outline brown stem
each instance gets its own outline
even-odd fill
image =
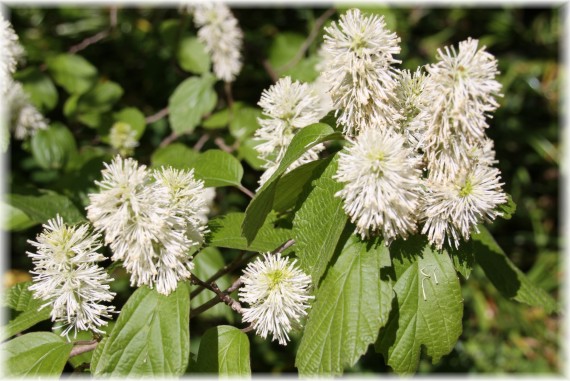
[[[224,139],[221,137],[217,137],[216,139],[215,137],[214,143],[222,150],[226,152],[231,153],[234,151],[234,148],[230,147],[231,146],[226,145]]]
[[[165,138],[163,140],[159,145],[159,147],[165,147],[172,143],[174,141],[180,136],[173,132]]]
[[[279,78],[279,77],[271,65],[268,60],[264,60],[263,59],[262,64],[265,70],[268,74],[273,82],[277,82]]]
[[[302,58],[305,54],[317,36],[319,32],[326,20],[332,16],[336,12],[336,8],[331,8],[326,11],[316,20],[314,25],[308,37],[303,43],[299,49],[294,57],[288,62],[284,65],[277,69],[278,72],[283,72],[291,68],[297,64]]]
[[[241,329],[241,331],[245,333],[249,332],[253,330],[253,326],[251,325],[247,327]]]
[[[244,185],[239,184],[237,187],[239,190],[251,198],[252,198],[256,195],[253,192],[243,186]]]
[[[224,85],[224,91],[225,91],[228,103],[228,108],[232,109],[234,103],[232,91],[232,86],[231,82],[225,82]]]
[[[192,274],[191,279],[190,279],[193,284],[201,286],[210,290],[216,294],[216,296],[201,306],[192,311],[190,315],[191,318],[208,309],[215,305],[221,301],[226,304],[236,312],[241,313],[241,307],[240,303],[235,300],[230,296],[228,291],[231,287],[227,290],[223,292],[221,291],[215,282],[207,283],[201,280]]]
[[[78,52],[86,48],[91,45],[96,43],[101,40],[105,38],[109,35],[109,30],[107,29],[85,39],[79,43],[69,48],[69,53],[73,54]]]
[[[210,136],[209,134],[203,134],[196,143],[193,148],[195,149],[193,150],[199,151],[203,148],[204,144],[209,140]]]
[[[81,354],[87,352],[91,351],[95,349],[99,343],[95,340],[94,340],[90,342],[83,342],[86,344],[80,344],[74,343],[74,345],[71,351],[69,356],[70,358]]]
[[[244,259],[245,252],[241,251],[237,257],[229,264],[223,267],[219,270],[213,275],[208,278],[205,283],[209,283],[213,282],[217,280],[222,276],[231,272],[235,269],[239,267],[243,262],[247,261],[257,254],[253,254],[248,256]],[[191,299],[195,297],[201,293],[205,288],[205,287],[200,286],[190,293],[190,297]]]
[[[169,111],[167,107],[165,107],[156,113],[147,117],[146,118],[145,120],[146,124],[150,124],[159,120],[168,115]]]

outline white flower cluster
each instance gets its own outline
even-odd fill
[[[29,136],[34,135],[37,130],[47,128],[47,123],[44,117],[31,103],[21,84],[13,80],[12,75],[16,72],[17,64],[26,53],[18,41],[18,37],[14,31],[11,24],[0,15],[0,89],[0,94],[6,101],[7,111],[10,116],[9,121],[10,130],[14,133],[14,137],[19,140],[22,140]]]
[[[204,2],[193,7],[194,15],[194,24],[199,28],[198,35],[199,40],[205,45],[207,51],[210,55],[213,63],[213,67],[216,77],[227,82],[233,82],[240,71],[242,67],[242,60],[240,51],[243,43],[243,34],[238,24],[237,20],[226,5],[215,2]]]
[[[258,105],[262,108],[265,118],[258,118],[259,128],[255,133],[255,138],[261,142],[255,147],[261,159],[265,161],[264,168],[267,169],[259,181],[261,187],[271,176],[279,165],[294,135],[301,129],[320,120],[329,110],[321,104],[321,99],[313,86],[293,80],[289,77],[284,77],[268,89],[264,90]],[[317,159],[319,153],[324,149],[324,145],[318,144],[312,148],[288,167],[287,172],[301,165]]]
[[[399,53],[398,40],[395,34],[388,32],[382,19],[375,16],[364,16],[357,10],[350,10],[326,30],[324,49],[324,77],[328,81],[332,98],[349,143],[340,155],[335,179],[344,184],[344,188],[336,194],[344,200],[344,209],[362,237],[381,232],[387,244],[398,236],[405,238],[418,230],[418,224],[424,223],[422,231],[437,248],[441,248],[446,240],[457,247],[461,239],[467,240],[480,222],[493,220],[499,213],[497,206],[506,202],[498,169],[491,167],[496,162],[492,141],[486,137],[487,119],[498,106],[494,96],[499,95],[500,85],[496,80],[497,63],[492,55],[477,47],[477,41],[469,39],[460,43],[458,53],[453,47],[438,51],[440,61],[426,68],[427,74],[394,69],[391,65],[396,62],[392,55]]]
[[[136,138],[136,132],[129,123],[121,122],[117,122],[113,124],[109,133],[109,141],[112,147],[122,156],[128,156],[132,155],[134,150],[139,144]]]
[[[394,105],[395,97],[394,91],[398,84],[398,73],[391,65],[398,62],[393,56],[400,52],[399,37],[387,30],[383,17],[373,16],[369,17],[362,15],[358,9],[352,9],[342,16],[337,25],[334,21],[325,31],[323,48],[325,57],[323,77],[329,86],[329,92],[333,100],[337,115],[341,113],[337,121],[344,126],[344,133],[348,136],[355,136],[360,130],[368,128],[389,128],[395,125],[401,117]]]
[[[1,54],[0,67],[0,90],[1,94],[5,94],[10,87],[12,82],[12,76],[16,70],[17,63],[24,56],[24,50],[18,41],[18,37],[9,21],[5,20],[2,14],[0,14],[0,50]]]
[[[48,126],[46,121],[42,114],[31,103],[21,84],[14,81],[11,85],[6,94],[6,98],[9,109],[10,117],[10,128],[13,132],[16,139],[22,140],[35,134],[38,129],[46,129]]]
[[[258,257],[254,262],[250,263],[244,271],[242,278],[244,285],[239,292],[240,300],[249,304],[250,308],[243,308],[243,320],[251,323],[253,328],[262,338],[266,338],[269,332],[281,345],[286,345],[289,338],[288,333],[291,329],[299,327],[300,319],[307,314],[306,310],[309,306],[309,301],[315,297],[308,294],[312,279],[295,266],[296,260],[292,261],[278,253],[274,255],[266,252],[262,259]]]
[[[111,317],[114,307],[102,304],[113,300],[115,293],[109,291],[109,284],[112,280],[102,267],[96,263],[106,259],[103,255],[96,252],[101,246],[99,233],[91,234],[88,230],[88,225],[70,226],[65,225],[60,215],[43,225],[44,230],[37,236],[36,241],[27,241],[37,249],[35,253],[27,252],[35,267],[32,272],[34,284],[29,288],[37,298],[48,302],[41,307],[52,306],[51,317],[53,321],[60,322],[64,328],[62,335],[66,335],[72,330],[91,330],[95,332],[102,333],[99,327],[107,325],[107,321],[103,320]]]
[[[109,244],[113,253],[112,260],[123,261],[123,265],[131,275],[131,284],[137,286],[146,285],[166,295],[176,289],[178,280],[190,278],[193,265],[190,250],[202,244],[206,229],[203,217],[207,212],[206,199],[202,182],[194,178],[193,170],[189,171],[163,168],[151,172],[131,158],[125,159],[118,156],[102,172],[103,180],[95,183],[101,188],[99,193],[89,195],[90,204],[87,208],[87,216],[96,229],[104,232],[105,243]]]
[[[421,138],[428,171],[428,176],[424,184],[425,200],[421,213],[425,223],[422,230],[439,249],[446,240],[458,247],[461,238],[468,240],[471,232],[481,221],[490,221],[501,214],[497,209],[498,205],[505,203],[507,199],[500,182],[500,171],[492,166],[496,161],[492,141],[486,137],[487,116],[499,106],[494,96],[499,96],[501,85],[494,79],[498,72],[496,59],[483,48],[479,49],[477,40],[469,39],[459,43],[458,53],[453,47],[438,51],[439,63],[427,66],[428,75],[422,95],[424,99],[418,118],[425,122],[425,129]]]

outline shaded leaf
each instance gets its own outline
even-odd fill
[[[492,236],[484,226],[480,225],[478,227],[480,233],[473,233],[471,237],[476,260],[492,283],[503,296],[529,305],[542,307],[549,313],[560,310],[557,303],[549,294],[531,282],[510,260],[496,242]]]
[[[40,110],[45,112],[53,109],[57,105],[58,99],[58,92],[53,82],[50,77],[43,73],[38,69],[33,67],[29,67],[21,71],[15,72],[14,77],[17,81],[21,82],[26,93],[30,98],[31,103]]]
[[[66,223],[72,224],[84,221],[84,217],[70,200],[65,196],[52,193],[39,196],[18,195],[14,194],[8,195],[7,200],[11,205],[21,210],[32,220],[37,223],[43,223],[59,214]]]
[[[46,63],[48,69],[52,75],[55,82],[64,88],[69,94],[81,94],[86,92],[95,84],[97,75],[97,69],[90,63],[81,56],[70,54],[61,54],[47,59]]]
[[[240,227],[244,219],[245,214],[233,212],[222,216],[216,217],[210,220],[208,225],[210,232],[206,238],[208,245],[212,246],[259,252],[264,252],[273,251],[285,242],[292,237],[292,232],[286,229],[274,227],[270,217],[260,229],[254,240],[248,245],[247,240],[241,234]]]
[[[77,148],[75,138],[68,128],[57,122],[50,125],[49,128],[39,130],[31,137],[31,144],[32,154],[38,165],[44,169],[57,169],[64,168],[68,161],[77,154]]]

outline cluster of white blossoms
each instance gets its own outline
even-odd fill
[[[131,275],[131,284],[137,286],[146,285],[151,288],[156,287],[158,292],[167,295],[176,289],[178,281],[182,279],[189,279],[194,265],[190,250],[201,245],[206,228],[203,216],[207,211],[203,182],[194,178],[193,170],[188,171],[165,168],[151,172],[131,158],[125,159],[118,156],[102,171],[102,181],[95,183],[101,188],[99,193],[89,195],[90,204],[87,208],[87,216],[96,229],[104,233],[105,243],[110,245],[113,255],[111,259],[115,261],[122,261],[125,268]]]
[[[19,82],[13,81],[6,94],[6,98],[10,117],[10,128],[13,132],[15,138],[21,140],[34,135],[38,130],[47,128],[48,126],[44,116],[31,104],[28,96]]]
[[[344,133],[348,136],[356,136],[360,130],[368,128],[389,128],[397,123],[401,116],[394,106],[398,74],[392,65],[398,62],[393,56],[400,52],[399,37],[387,29],[383,17],[362,15],[359,9],[353,9],[342,15],[338,23],[333,22],[325,31],[323,49],[325,58],[323,76],[329,87],[329,93],[334,103],[339,123],[344,126]]]
[[[480,222],[492,220],[501,213],[496,207],[508,201],[500,183],[500,171],[492,166],[496,161],[492,141],[484,134],[488,126],[487,119],[498,106],[495,96],[499,96],[501,85],[494,79],[498,72],[496,59],[483,48],[479,49],[477,40],[469,39],[459,43],[459,49],[446,47],[444,51],[438,50],[439,62],[427,66],[428,75],[422,95],[424,99],[419,116],[425,123],[422,144],[427,163],[428,175],[425,181],[422,214],[425,224],[422,230],[437,247],[441,248],[447,237],[449,244],[459,247],[460,237],[468,241],[471,232]]]
[[[122,122],[115,122],[111,128],[109,134],[109,141],[112,147],[122,156],[131,156],[134,150],[139,144],[136,138],[136,132],[129,123]]]
[[[292,261],[279,253],[275,254],[265,253],[262,258],[258,258],[247,266],[241,278],[244,285],[239,292],[240,301],[250,304],[250,307],[242,309],[242,320],[251,323],[253,328],[262,338],[266,338],[270,332],[273,336],[272,341],[276,339],[282,345],[286,345],[289,338],[288,333],[291,329],[299,327],[301,318],[306,315],[310,300],[315,297],[309,294],[311,278],[296,267],[296,260]]]
[[[91,330],[95,332],[102,333],[99,327],[107,325],[105,319],[109,319],[115,307],[102,304],[113,300],[115,294],[109,290],[109,284],[112,280],[104,269],[96,263],[107,259],[96,251],[101,247],[100,234],[90,234],[88,225],[69,226],[64,223],[60,215],[43,225],[43,231],[37,236],[36,241],[27,241],[36,248],[36,253],[26,252],[34,263],[33,278],[33,285],[29,287],[35,297],[48,302],[41,307],[52,306],[51,320],[62,324],[64,328],[62,335],[67,335],[72,330]]]
[[[47,128],[47,122],[43,116],[30,101],[22,86],[19,82],[13,80],[12,75],[16,72],[17,65],[24,55],[25,51],[18,41],[18,37],[14,31],[11,24],[0,15],[0,94],[5,100],[6,111],[8,112],[10,129],[13,133],[15,138],[19,140],[23,140],[27,137],[34,135],[37,130]]]
[[[405,238],[417,232],[419,224],[424,223],[422,231],[437,248],[441,249],[445,241],[458,247],[461,239],[467,240],[480,222],[493,220],[500,213],[496,207],[506,202],[498,169],[492,167],[496,162],[492,141],[486,137],[487,119],[498,106],[495,96],[499,95],[500,85],[496,80],[497,62],[493,56],[478,47],[477,41],[469,39],[460,43],[458,52],[452,47],[439,50],[439,62],[426,67],[427,75],[419,69],[414,73],[393,68],[391,64],[399,62],[392,57],[399,52],[399,37],[386,30],[383,18],[362,15],[359,10],[351,10],[325,30],[323,74],[329,85],[329,92],[349,143],[340,154],[335,179],[345,185],[336,195],[343,199],[344,209],[362,237],[380,233],[387,244],[397,237]]]
[[[266,170],[259,180],[260,187],[267,181],[276,170],[284,156],[288,146],[297,132],[308,125],[316,123],[328,113],[327,105],[322,102],[315,88],[309,84],[293,80],[289,77],[284,77],[268,89],[263,91],[258,105],[262,108],[265,118],[257,118],[261,127],[255,131],[255,138],[261,142],[255,147],[261,159],[265,161],[264,166]],[[288,167],[287,171],[290,171],[305,163],[318,159],[318,155],[325,147],[321,143],[310,149]]]
[[[232,14],[229,8],[225,4],[214,2],[204,2],[191,8],[194,14],[194,24],[199,28],[198,33],[198,38],[205,46],[212,59],[214,72],[216,77],[227,82],[233,82],[241,70],[242,64],[241,50],[243,42],[243,34],[238,24],[237,20]]]
[[[12,82],[12,75],[15,73],[18,61],[24,56],[24,48],[20,45],[18,37],[9,21],[5,20],[2,14],[0,14],[0,51],[2,56],[0,62],[0,90],[1,94],[5,94],[10,87]]]

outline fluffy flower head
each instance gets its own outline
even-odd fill
[[[265,161],[264,167],[268,169],[260,180],[260,186],[271,176],[281,161],[294,135],[302,128],[319,121],[329,111],[321,108],[321,101],[314,88],[307,84],[296,81],[292,81],[290,77],[284,77],[268,89],[263,91],[259,104],[266,118],[258,118],[260,127],[256,132],[254,137],[261,142],[256,147],[260,158]],[[324,145],[320,144],[310,149],[300,158],[289,166],[288,171],[318,158],[318,153],[324,149]]]
[[[49,305],[52,307],[51,316],[53,321],[60,322],[64,328],[62,335],[66,335],[72,330],[90,330],[101,333],[100,327],[108,324],[103,318],[110,318],[110,314],[115,308],[101,303],[111,301],[115,294],[109,291],[109,284],[112,280],[102,267],[97,266],[97,262],[105,260],[104,256],[96,252],[101,247],[99,234],[91,234],[88,230],[88,225],[70,226],[65,225],[60,215],[43,225],[44,230],[37,236],[36,241],[27,241],[37,249],[35,253],[27,252],[28,256],[32,258],[35,268],[32,272],[34,284],[30,288],[36,298],[46,301],[42,308]]]
[[[416,230],[416,220],[415,213],[419,205],[419,189],[421,172],[418,168],[418,160],[413,154],[412,150],[404,146],[405,139],[402,135],[388,131],[372,129],[366,129],[340,154],[337,173],[333,178],[344,184],[344,188],[335,195],[343,198],[345,211],[350,217],[352,222],[356,224],[358,233],[364,238],[376,232],[381,232],[387,244],[398,235],[405,237]]]
[[[14,137],[17,139],[22,140],[29,136],[33,136],[38,130],[47,128],[47,122],[41,113],[31,104],[29,99],[22,86],[19,82],[12,82],[6,94],[7,102],[9,106],[10,120],[10,128],[14,133]]]
[[[206,2],[199,4],[194,8],[194,21],[196,26],[200,28],[198,32],[198,37],[201,42],[205,44],[206,49],[211,56],[215,75],[219,78],[227,82],[234,81],[242,66],[240,50],[242,46],[243,34],[238,24],[237,20],[226,5],[214,2]]]
[[[157,291],[167,295],[175,289],[179,280],[189,278],[193,265],[189,251],[193,247],[199,246],[203,242],[204,224],[198,216],[204,210],[203,184],[194,180],[193,173],[168,169],[163,169],[152,174],[148,172],[145,166],[141,166],[133,159],[123,159],[118,155],[102,172],[103,180],[96,183],[101,187],[101,192],[89,195],[91,203],[87,208],[89,218],[97,229],[104,232],[106,243],[110,244],[113,254],[112,260],[122,260],[125,268],[131,275],[131,285],[157,287]]]
[[[344,132],[349,136],[354,136],[361,130],[370,126],[385,126],[394,125],[401,117],[394,106],[394,91],[397,84],[397,74],[390,66],[398,61],[392,56],[400,52],[399,37],[387,30],[383,17],[371,16],[363,16],[358,9],[353,9],[342,15],[339,21],[326,28],[323,47],[325,59],[323,76],[328,83],[335,110],[340,113],[339,122],[344,125]]]
[[[243,308],[243,320],[251,323],[257,334],[265,339],[270,332],[273,336],[273,340],[277,339],[280,344],[285,345],[289,339],[288,332],[299,325],[301,317],[306,315],[310,300],[315,298],[309,294],[311,279],[295,266],[296,260],[292,261],[285,257],[281,257],[279,253],[275,255],[267,253],[248,265],[242,276],[244,285],[239,292],[240,300],[249,304],[250,308]]]
[[[10,86],[12,80],[11,77],[16,70],[17,63],[24,56],[24,50],[18,41],[18,37],[9,21],[5,20],[2,14],[0,14],[0,50],[1,54],[0,65],[0,92],[2,95],[6,93]]]
[[[460,239],[469,240],[472,229],[477,230],[477,224],[486,221],[492,221],[496,216],[501,214],[497,209],[498,205],[505,203],[507,199],[500,182],[499,170],[483,164],[475,164],[471,169],[463,169],[457,177],[440,181],[426,181],[425,194],[425,201],[422,213],[425,223],[421,233],[427,234],[429,239],[437,248],[441,249],[446,239],[449,244],[459,248]]]

